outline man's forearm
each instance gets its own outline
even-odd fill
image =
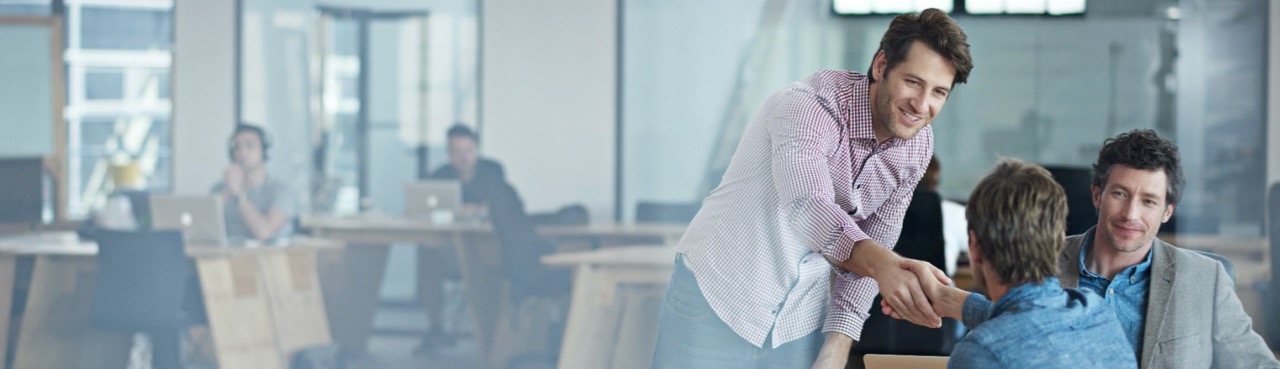
[[[825,341],[812,368],[815,369],[829,369],[842,368],[846,365],[851,348],[857,343],[850,337],[844,334],[836,332],[827,332],[825,335]]]
[[[847,260],[841,261],[832,260],[838,267],[857,274],[874,278],[879,274],[878,271],[883,268],[897,268],[900,257],[891,251],[887,249],[872,239],[867,239],[856,242]]]
[[[941,289],[940,296],[929,296],[933,300],[935,312],[945,317],[949,317],[958,320],[963,320],[963,310],[964,304],[968,297],[970,292],[953,287],[945,286]]]

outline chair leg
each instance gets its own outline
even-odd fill
[[[152,365],[153,369],[172,368],[178,369],[183,367],[183,361],[181,355],[181,348],[180,335],[178,329],[158,329],[146,332],[151,339],[152,347]]]

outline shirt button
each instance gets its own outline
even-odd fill
[[[1131,277],[1130,280],[1131,283],[1136,283],[1136,277]]]
[[[1113,289],[1109,289],[1109,293],[1110,295],[1114,295],[1115,293],[1114,289],[1112,288]]]

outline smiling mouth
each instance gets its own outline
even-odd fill
[[[904,120],[905,121],[912,125],[918,124],[919,122],[923,121],[923,117],[919,116],[909,113],[905,110],[899,109]]]

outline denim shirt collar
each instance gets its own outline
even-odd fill
[[[1010,288],[1005,295],[993,304],[988,317],[989,320],[1007,311],[1016,311],[1029,306],[1035,305],[1038,300],[1045,297],[1060,294],[1062,290],[1058,277],[1050,276],[1038,283],[1026,283]]]
[[[1107,278],[1088,270],[1086,260],[1087,253],[1091,250],[1096,227],[1092,227],[1084,234],[1081,245],[1079,258],[1080,276],[1105,280]],[[1147,255],[1143,262],[1126,268],[1114,277],[1116,278],[1130,278],[1136,281],[1144,281],[1149,277],[1149,273],[1152,263],[1152,248],[1148,249]]]

